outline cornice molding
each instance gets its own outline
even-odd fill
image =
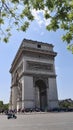
[[[45,78],[43,77],[48,78],[56,78],[58,76],[54,74],[40,74],[32,73],[24,72],[26,73],[23,72],[20,77],[21,78],[24,76],[31,76],[36,77],[34,76],[39,77]]]

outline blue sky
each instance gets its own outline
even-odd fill
[[[66,43],[63,43],[61,39],[62,34],[63,36],[63,31],[58,30],[57,32],[53,32],[53,31],[50,32],[45,29],[45,25],[46,25],[48,21],[43,20],[41,17],[36,14],[36,21],[32,22],[30,26],[27,30],[26,33],[20,32],[18,32],[14,30],[12,30],[12,37],[10,39],[9,43],[5,44],[6,43],[0,43],[0,100],[3,100],[5,104],[9,102],[10,92],[11,80],[11,76],[9,72],[11,65],[12,62],[19,47],[21,43],[24,38],[33,40],[40,41],[44,42],[51,43],[54,45],[54,51],[58,53],[55,59],[55,65],[57,77],[57,81],[58,97],[60,99],[64,99],[69,98],[73,99],[73,70],[72,72],[73,64],[73,54],[71,54],[71,52],[66,49]]]

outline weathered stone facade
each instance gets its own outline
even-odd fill
[[[16,109],[33,108],[39,108],[43,110],[58,107],[58,98],[57,91],[56,78],[55,67],[54,63],[55,57],[57,54],[57,53],[53,51],[53,45],[51,44],[45,43],[29,40],[24,39],[15,57],[11,66],[10,72],[11,74],[11,86],[10,103],[10,109]]]

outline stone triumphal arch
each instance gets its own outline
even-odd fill
[[[10,69],[11,77],[11,84],[10,101],[10,109],[14,110],[15,109],[19,110],[17,109],[32,108],[38,108],[42,110],[55,108],[58,107],[58,98],[57,91],[56,78],[55,67],[54,60],[55,62],[55,57],[57,54],[57,53],[53,51],[53,45],[51,44],[34,41],[25,39],[22,42],[14,59]]]

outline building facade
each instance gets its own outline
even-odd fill
[[[22,42],[14,59],[10,69],[11,77],[11,85],[10,100],[10,104],[9,109],[13,109],[11,110],[17,109],[18,112],[18,109],[31,108],[38,108],[42,110],[55,108],[58,107],[58,102],[57,85],[56,80],[55,63],[55,57],[57,54],[57,53],[53,51],[53,45],[51,44],[34,41],[25,39]]]

